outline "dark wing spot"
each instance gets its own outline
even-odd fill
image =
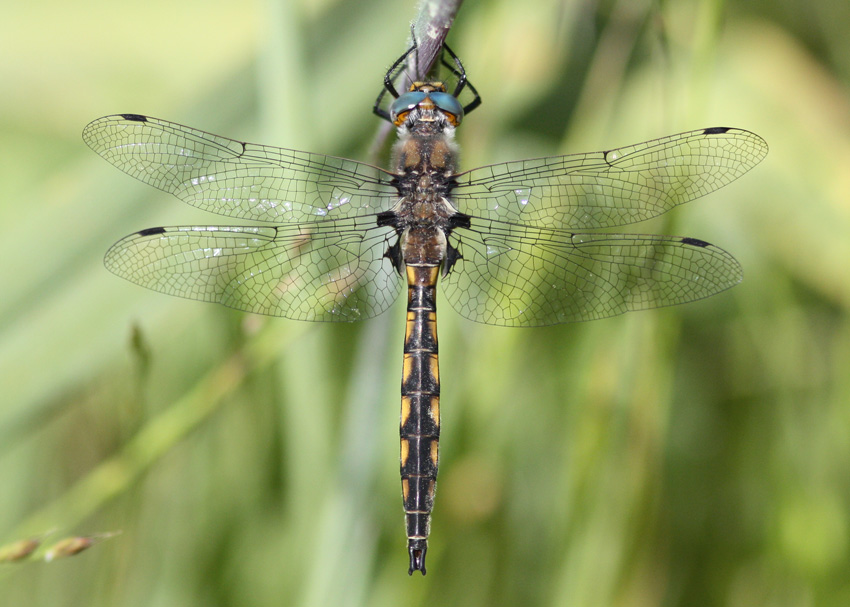
[[[151,236],[165,233],[165,228],[161,227],[155,227],[144,229],[136,233],[140,236]]]
[[[126,120],[140,122],[147,122],[147,117],[142,115],[134,114],[121,114],[121,117]]]
[[[707,135],[724,134],[726,133],[731,129],[728,127],[712,127],[706,128],[703,132],[703,134]]]
[[[684,237],[681,241],[683,244],[695,246],[704,248],[710,246],[710,243],[697,239],[688,237]]]
[[[449,243],[447,243],[446,257],[443,263],[442,274],[445,277],[451,272],[454,266],[459,260],[464,259],[459,249],[453,246]]]
[[[389,259],[392,264],[393,268],[397,271],[399,275],[402,275],[403,265],[403,260],[400,245],[400,239],[397,239],[394,244],[388,247],[384,255],[385,258]]]
[[[378,226],[389,226],[397,228],[400,225],[398,215],[393,211],[381,211],[376,216],[376,222]]]
[[[449,229],[452,230],[456,228],[467,228],[467,229],[471,227],[471,217],[463,213],[458,212],[451,215],[448,219],[449,225]]]

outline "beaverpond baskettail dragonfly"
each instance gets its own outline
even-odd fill
[[[394,84],[416,50],[415,44],[390,67],[373,111],[399,129],[390,171],[353,160],[238,141],[136,113],[105,116],[84,127],[83,139],[98,154],[124,172],[201,209],[256,224],[237,226],[187,226],[147,228],[117,241],[104,256],[107,269],[129,281],[163,293],[220,304],[248,312],[311,321],[358,321],[384,313],[407,285],[407,316],[403,361],[400,464],[411,573],[424,570],[438,465],[439,393],[436,292],[439,283],[450,306],[467,319],[499,326],[526,327],[599,319],[627,312],[694,301],[728,289],[743,280],[740,264],[726,251],[697,238],[587,231],[624,225],[648,219],[721,188],[753,168],[767,153],[767,144],[753,132],[727,127],[705,128],[606,151],[520,160],[459,171],[454,130],[481,101],[457,56],[446,45],[442,63],[456,82],[451,94],[443,81],[415,81],[401,94]],[[464,105],[458,100],[465,88],[475,97]],[[385,94],[392,96],[387,110],[380,106]]]

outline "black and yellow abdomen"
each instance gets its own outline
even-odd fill
[[[438,363],[438,346],[436,324],[436,286],[440,265],[426,262],[420,263],[408,262],[405,269],[408,282],[408,298],[401,396],[402,400],[400,423],[400,460],[402,491],[406,521],[411,575],[416,569],[425,573],[424,563],[430,524],[430,516],[433,506],[438,465],[439,419],[439,399],[440,387]]]

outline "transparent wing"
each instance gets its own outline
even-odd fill
[[[114,244],[106,253],[104,264],[116,275],[153,290],[186,298],[217,303],[248,312],[312,321],[354,321],[375,316],[386,310],[398,297],[402,279],[384,256],[389,240],[395,237],[392,228],[376,227],[372,217],[328,221],[297,226],[256,227],[202,226],[151,228],[128,236]]]
[[[236,141],[159,119],[131,114],[101,117],[85,127],[82,138],[99,155],[124,172],[159,189],[173,194],[188,204],[211,212],[236,218],[275,223],[322,221],[326,218],[356,217],[389,209],[399,196],[391,183],[393,175],[376,167],[351,160]]]
[[[458,313],[471,320],[501,326],[538,326],[604,318],[630,311],[673,305],[698,300],[729,288],[742,281],[742,269],[733,257],[721,249],[697,239],[648,235],[575,233],[477,220],[473,221],[470,229],[456,229],[449,238],[462,256],[442,282],[448,300]]]
[[[720,188],[741,176],[761,161],[767,153],[767,145],[758,135],[741,129],[715,127],[675,135],[609,151],[532,159],[480,167],[458,175],[452,198],[459,212],[482,218],[517,222],[542,228],[581,230],[619,226],[648,219]]]

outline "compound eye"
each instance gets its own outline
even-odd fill
[[[429,95],[434,104],[443,112],[452,115],[455,119],[452,121],[455,126],[460,123],[463,117],[463,107],[453,95],[445,92],[432,92]]]
[[[424,100],[427,94],[423,92],[416,91],[414,92],[408,92],[401,95],[393,101],[389,108],[390,117],[392,122],[397,125],[404,121],[404,117]]]

